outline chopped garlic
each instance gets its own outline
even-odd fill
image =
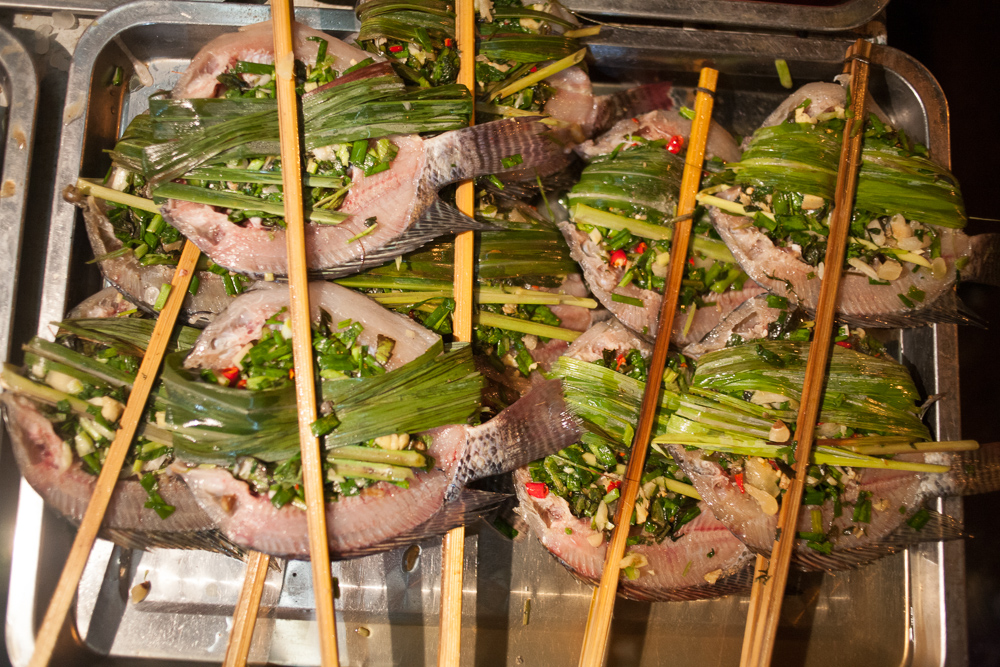
[[[722,574],[722,569],[718,569],[705,574],[703,578],[708,583],[714,585],[721,576]]]
[[[74,395],[80,393],[83,389],[83,385],[78,379],[59,371],[51,370],[45,375],[45,382],[52,387],[62,392]]]
[[[781,443],[786,442],[790,439],[790,430],[781,420],[777,420],[771,427],[769,434],[769,440],[773,442],[777,442]]]
[[[902,214],[895,214],[890,221],[890,226],[894,237],[898,240],[914,236],[912,230]]]
[[[939,280],[945,277],[948,271],[947,264],[943,257],[936,257],[931,264],[931,270],[933,278]]]
[[[752,496],[760,505],[763,512],[768,516],[775,515],[778,511],[778,504],[776,498],[765,491],[750,484],[744,484],[744,488],[748,494]]]
[[[789,400],[787,397],[776,393],[757,390],[751,397],[750,402],[754,404],[761,405],[783,403]]]
[[[809,116],[803,108],[800,107],[795,109],[795,114],[794,121],[797,123],[806,123],[813,124],[817,121],[813,117]]]
[[[398,433],[375,438],[374,443],[377,447],[388,450],[394,450],[396,451],[405,449],[409,445],[410,437],[408,433]]]
[[[595,548],[599,548],[604,542],[604,537],[602,533],[598,532],[590,535],[587,538],[588,543]]]
[[[921,252],[925,246],[922,240],[914,236],[905,237],[897,241],[897,247],[904,250],[917,252]]]
[[[825,198],[815,195],[810,195],[808,194],[803,196],[802,207],[805,210],[815,210],[823,208],[825,204]]]
[[[530,351],[534,350],[537,348],[539,341],[537,336],[532,334],[526,334],[522,337],[522,341],[524,344],[526,349]]]
[[[632,551],[626,554],[621,560],[619,565],[622,570],[630,567],[640,568],[648,566],[648,558],[643,554]]]
[[[902,272],[902,267],[900,263],[894,260],[887,260],[880,265],[877,270],[877,276],[879,280],[886,281],[892,281],[898,279]]]
[[[537,20],[528,18],[521,18],[519,21],[520,25],[527,30],[536,32],[540,30],[541,26],[541,22]]]
[[[99,397],[91,397],[87,402],[101,407],[101,414],[104,419],[110,422],[116,422],[124,410],[125,406],[120,402],[109,396],[103,396]]]

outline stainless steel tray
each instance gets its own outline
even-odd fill
[[[30,167],[38,91],[38,82],[32,61],[24,47],[8,32],[0,26],[0,104],[6,117],[0,128],[4,148],[0,157],[0,358],[7,359],[10,345],[10,327],[13,316]]]
[[[699,0],[620,0],[610,3],[599,0],[564,0],[563,4],[572,10],[586,14],[635,20],[670,21],[710,25],[737,26],[765,30],[835,32],[857,28],[875,19],[890,0],[847,0],[822,6],[797,3],[793,1]]]
[[[962,665],[965,659],[964,598],[961,543],[918,547],[854,573],[794,575],[785,609],[776,664]],[[130,552],[101,541],[89,560],[75,607],[74,633],[62,642],[63,664],[171,664],[221,660],[243,571],[242,563],[213,554],[175,551]],[[217,34],[267,18],[267,9],[254,6],[143,2],[117,8],[101,16],[79,42],[70,74],[56,179],[60,185],[105,171],[104,154],[128,119],[142,111],[153,88],[169,86],[200,45]],[[699,67],[710,63],[721,70],[716,117],[737,133],[748,133],[787,93],[777,82],[773,59],[785,58],[798,82],[829,78],[838,72],[848,41],[721,31],[612,27],[593,43],[593,74],[602,90],[652,80],[674,80],[680,97],[689,96]],[[462,665],[572,665],[577,661],[591,588],[575,580],[529,535],[510,543],[485,526],[471,530],[466,547]],[[416,568],[406,572],[401,551],[332,565],[339,582],[338,632],[343,665],[411,665],[435,663],[439,596],[439,546],[433,539],[423,544]],[[610,654],[610,665],[728,665],[737,664],[748,598],[739,596],[691,603],[618,603]],[[6,642],[14,665],[25,664],[33,644],[33,632],[63,561],[72,531],[60,520],[44,512],[38,496],[24,486],[19,503]],[[251,658],[276,664],[317,664],[309,568],[293,561],[271,575]],[[894,118],[944,162],[949,155],[947,106],[941,91],[925,69],[901,53],[886,48],[887,68],[875,74],[875,94]],[[39,329],[44,335],[68,304],[99,284],[76,213],[56,191],[53,206]],[[936,404],[933,417],[940,439],[958,438],[956,328],[944,326],[896,334],[894,341],[928,393],[946,393],[950,399]],[[304,10],[298,19],[340,35],[356,29],[352,12],[337,10]],[[138,605],[127,602],[130,587],[146,579],[152,584],[150,595]],[[109,83],[115,66],[126,69],[126,84],[116,88]],[[146,68],[157,85],[140,87],[136,66]],[[944,510],[956,515],[961,504],[949,502]]]

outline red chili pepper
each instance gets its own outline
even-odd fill
[[[645,242],[641,242],[635,247],[634,252],[641,254],[645,253],[648,247]]]
[[[693,266],[695,265],[695,260],[693,257],[688,259],[689,264]]]
[[[616,268],[623,268],[627,262],[627,256],[624,250],[619,249],[611,252],[609,259],[609,266]]]
[[[614,490],[620,488],[622,483],[622,482],[617,480],[609,483],[606,488],[607,492],[609,493]]]
[[[681,150],[683,146],[684,142],[684,137],[680,135],[673,135],[669,141],[666,147],[668,151],[674,154],[678,154]]]
[[[241,389],[245,388],[247,384],[247,380],[245,379],[240,379],[236,386]]]
[[[223,369],[219,371],[228,381],[232,381],[236,379],[240,374],[239,368],[235,366]]]
[[[532,66],[530,70],[531,73],[537,72],[538,69],[537,66]]]
[[[289,379],[294,379],[295,375],[295,373],[294,369],[289,369]]]
[[[619,353],[616,359],[616,371],[620,370],[622,366],[626,363],[626,358],[624,354]]]
[[[549,491],[547,485],[542,482],[528,482],[526,485],[526,489],[529,495],[536,498],[543,499],[547,497]]]
[[[391,45],[388,50],[392,53],[397,53],[402,51],[404,48],[400,45]]]
[[[839,341],[835,343],[837,344],[836,345],[849,349],[852,347],[850,343],[846,341]]]
[[[745,493],[744,481],[743,479],[744,475],[741,471],[734,476],[734,481],[742,493]]]
[[[446,47],[451,47],[454,43],[452,39],[450,38],[445,38],[444,43]]]

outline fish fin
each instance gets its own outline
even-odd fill
[[[445,493],[446,502],[457,498],[462,487],[472,480],[507,472],[558,451],[577,441],[580,435],[578,420],[568,409],[563,398],[560,380],[547,380],[537,384],[527,393],[488,422],[470,429],[453,477]]]
[[[608,130],[618,120],[642,114],[659,109],[668,110],[674,107],[675,103],[670,94],[673,86],[671,82],[659,82],[642,85],[609,95],[598,97],[597,102],[597,113],[593,130],[594,137]]]
[[[985,233],[969,237],[970,245],[969,261],[961,270],[961,280],[995,286],[1000,286],[1000,234],[994,233]]]
[[[969,309],[959,298],[955,290],[951,289],[942,294],[937,300],[918,309],[907,311],[860,316],[856,315],[845,317],[838,313],[838,321],[854,326],[885,328],[912,328],[919,325],[931,323],[945,323],[969,325],[985,328],[985,321],[978,315]]]
[[[351,275],[368,269],[377,267],[402,255],[415,250],[429,242],[445,234],[469,230],[490,230],[497,229],[492,225],[478,221],[461,213],[454,207],[447,204],[435,195],[433,201],[419,218],[404,233],[380,247],[357,258],[350,259],[329,269],[310,273],[327,278],[333,278]]]
[[[411,529],[376,544],[344,552],[331,552],[331,557],[337,559],[354,558],[404,547],[431,537],[443,534],[456,527],[465,525],[497,510],[511,495],[472,489],[463,489],[456,499],[446,503],[427,520]]]
[[[839,570],[853,570],[885,556],[896,553],[914,544],[962,539],[967,536],[960,521],[936,511],[927,509],[929,516],[926,524],[918,530],[904,522],[895,530],[877,543],[825,554],[820,553],[806,547],[798,547],[793,554],[793,562],[799,567],[806,570],[830,571]]]
[[[689,601],[715,598],[748,592],[752,585],[754,568],[749,564],[731,574],[722,576],[713,584],[708,583],[672,589],[650,590],[644,590],[641,584],[641,578],[637,583],[622,578],[619,587],[619,595],[630,600],[657,602],[662,601]]]
[[[949,481],[953,486],[952,492],[956,495],[972,495],[995,492],[1000,489],[1000,442],[981,444],[979,450],[959,452],[953,455],[952,469],[948,475]]]
[[[242,560],[246,559],[247,551],[227,538],[221,531],[215,529],[200,531],[168,532],[141,531],[107,528],[102,528],[100,532],[101,537],[127,549],[146,550],[157,548],[163,548],[212,551]]]
[[[504,174],[509,180],[531,179],[556,173],[566,167],[573,159],[548,134],[548,127],[533,118],[516,118],[496,121],[446,133],[425,141],[428,184],[435,190],[447,184],[480,176]]]

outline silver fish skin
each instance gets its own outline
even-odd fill
[[[652,346],[646,341],[627,328],[618,319],[610,319],[595,324],[574,341],[566,350],[565,356],[588,362],[593,362],[602,359],[604,350],[609,349],[624,352],[633,349],[639,350],[643,357],[648,359],[652,353]]]
[[[619,121],[609,128],[606,133],[596,139],[584,142],[576,148],[577,153],[586,160],[610,153],[631,136],[638,136],[649,140],[668,139],[677,135],[689,138],[692,121],[666,107],[659,110],[652,110],[637,117],[630,117]],[[730,133],[716,123],[711,123],[706,148],[706,158],[718,157],[727,162],[740,160],[741,151]]]
[[[933,321],[963,323],[969,321],[955,307],[952,293],[956,279],[956,262],[970,255],[969,237],[960,231],[939,227],[940,250],[948,268],[943,277],[935,278],[927,268],[915,273],[910,266],[904,266],[902,276],[888,285],[872,285],[866,275],[849,271],[843,275],[837,302],[837,318],[852,325],[876,327],[910,327]],[[732,215],[712,206],[711,217],[713,225],[741,267],[753,281],[774,294],[795,299],[808,313],[814,313],[818,303],[821,280],[816,268],[804,262],[794,249],[778,247],[746,217]],[[900,300],[899,294],[906,295],[913,288],[925,293],[924,301],[909,307]],[[736,187],[719,194],[723,198],[734,200],[739,193]]]
[[[767,294],[762,293],[748,299],[722,318],[720,322],[701,339],[685,346],[681,352],[686,356],[696,359],[705,354],[724,348],[733,335],[739,335],[743,340],[748,341],[767,337],[769,324],[774,323],[785,310],[771,307],[767,303]],[[794,306],[794,302],[790,300],[790,306]]]
[[[310,308],[313,321],[318,323],[322,312],[329,313],[334,326],[345,320],[360,323],[364,328],[357,340],[371,349],[377,348],[379,335],[391,338],[395,341],[392,353],[385,365],[386,370],[393,370],[417,358],[438,341],[439,337],[405,316],[388,310],[362,294],[332,283],[312,282],[309,286]],[[289,290],[287,285],[272,283],[257,283],[253,289],[235,299],[202,333],[184,362],[185,368],[227,368],[235,365],[237,357],[245,346],[261,337],[266,320],[281,310],[289,308]]]
[[[433,441],[428,450],[436,462],[433,471],[417,473],[407,489],[383,482],[366,489],[356,496],[344,497],[327,505],[327,524],[331,556],[345,558],[377,550],[383,545],[395,546],[397,535],[406,534],[412,539],[430,536],[415,531],[431,522],[448,503],[460,498],[461,487],[468,481],[510,470],[574,442],[580,436],[575,421],[564,406],[558,381],[548,381],[537,386],[519,401],[481,426],[451,425],[429,431]],[[222,468],[182,468],[178,470],[206,512],[231,541],[244,547],[291,558],[308,559],[309,551],[305,512],[289,504],[277,510],[266,496],[252,494],[247,485]],[[442,532],[455,525],[439,522],[434,525],[434,531]]]
[[[516,119],[484,124],[423,139],[412,134],[389,137],[399,150],[389,170],[369,176],[353,167],[351,189],[339,211],[350,216],[338,225],[306,224],[306,260],[312,273],[336,278],[374,267],[446,233],[483,226],[440,201],[436,192],[447,184],[485,174],[508,174],[517,178],[551,171],[550,164],[564,162],[562,149],[543,134],[547,127],[534,120]],[[253,226],[242,227],[230,222],[226,214],[204,205],[170,199],[161,210],[165,218],[218,264],[237,272],[257,277],[287,275],[287,265],[284,230]],[[506,160],[519,155],[522,162],[513,166]]]
[[[217,77],[240,61],[269,64],[274,62],[273,34],[271,20],[243,27],[238,32],[224,34],[212,40],[199,50],[171,92],[173,99],[206,98],[215,96],[220,85]],[[327,41],[327,54],[334,59],[333,69],[340,72],[357,63],[369,58],[379,61],[384,60],[381,56],[363,51],[329,35],[297,22],[293,22],[293,48],[296,58],[314,65],[319,46],[315,38]]]
[[[106,202],[88,196],[75,202],[82,208],[87,234],[102,274],[113,286],[144,311],[151,314],[163,284],[171,282],[175,267],[167,265],[142,266],[132,253],[114,257],[106,257],[120,250],[123,246],[121,241],[115,236],[114,229],[107,217]],[[215,314],[223,310],[233,298],[227,294],[222,277],[208,271],[197,271],[199,286],[196,294],[187,294],[182,305],[182,316],[190,325],[202,327],[209,323]]]
[[[798,565],[806,569],[852,569],[917,542],[961,537],[961,525],[940,515],[935,515],[935,524],[922,531],[906,531],[905,520],[920,508],[924,500],[958,487],[948,479],[950,474],[926,474],[895,470],[864,468],[851,472],[842,499],[842,515],[836,518],[833,500],[828,500],[821,507],[823,532],[832,535],[833,553],[826,557],[809,548],[804,539],[797,539],[793,558]],[[702,452],[671,444],[670,452],[718,519],[755,553],[769,555],[775,538],[778,514],[766,515],[757,501],[748,493],[743,492],[718,464],[703,457]],[[853,509],[861,491],[871,493],[871,521],[858,530],[852,520]],[[948,465],[953,459],[947,454],[908,454],[896,456],[896,460],[907,460]],[[812,532],[811,506],[802,506],[797,531]]]
[[[0,397],[15,459],[25,479],[47,504],[75,524],[81,521],[96,485],[97,477],[85,472],[70,446],[57,435],[49,421],[32,401],[5,391]],[[182,481],[170,475],[160,475],[157,488],[165,502],[177,508],[168,518],[162,520],[155,511],[144,507],[148,497],[135,475],[118,481],[102,525],[103,530],[160,533],[165,539],[168,533],[184,534],[210,531],[215,527],[209,518],[200,508]]]

